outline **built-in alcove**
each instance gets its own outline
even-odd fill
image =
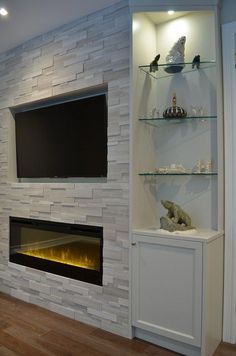
[[[94,284],[102,285],[103,257],[102,251],[103,245],[103,227],[83,225],[62,223],[14,217],[10,217],[10,239],[9,260],[12,262],[44,271]]]

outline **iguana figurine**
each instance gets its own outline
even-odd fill
[[[179,231],[183,231],[193,229],[195,228],[191,225],[191,219],[189,215],[178,205],[171,201],[165,200],[161,200],[162,205],[168,210],[167,215],[160,218],[160,224],[162,229],[167,230],[170,232]]]

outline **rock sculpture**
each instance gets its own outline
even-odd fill
[[[191,223],[191,219],[189,215],[178,205],[171,201],[165,200],[161,200],[162,205],[168,210],[167,215],[160,218],[160,222],[161,228],[170,232],[179,231],[184,231],[189,230],[194,228]]]
[[[183,36],[178,39],[178,40],[173,46],[170,51],[166,58],[166,62],[172,64],[180,63],[184,63],[184,59],[185,53],[184,55],[185,48],[186,36]]]
[[[168,65],[165,69],[166,72],[171,73],[179,72],[183,69],[184,65],[185,51],[185,46],[186,38],[187,37],[183,36],[178,39],[178,40],[173,46],[166,57],[166,63],[171,65],[169,67]]]

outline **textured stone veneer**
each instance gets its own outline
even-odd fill
[[[128,336],[130,331],[129,320],[129,263],[128,259],[129,207],[129,75],[130,27],[129,10],[125,0],[115,5],[80,19],[32,40],[0,56],[0,223],[0,291],[78,320],[86,322],[122,335]],[[67,95],[75,91],[104,83],[108,84],[108,182],[88,183],[23,183],[9,178],[10,161],[9,148],[14,145],[10,131],[11,114],[9,108],[22,104],[27,104],[36,100],[50,98],[60,94]],[[8,262],[9,234],[9,216],[14,216],[104,226],[104,268],[103,287],[92,285],[13,264]]]

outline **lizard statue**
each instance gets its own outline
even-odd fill
[[[191,219],[189,215],[178,205],[171,201],[165,200],[161,200],[162,205],[168,210],[167,215],[160,218],[160,221],[161,229],[168,230],[169,232],[180,231],[184,231],[189,230],[194,228],[191,223]]]

